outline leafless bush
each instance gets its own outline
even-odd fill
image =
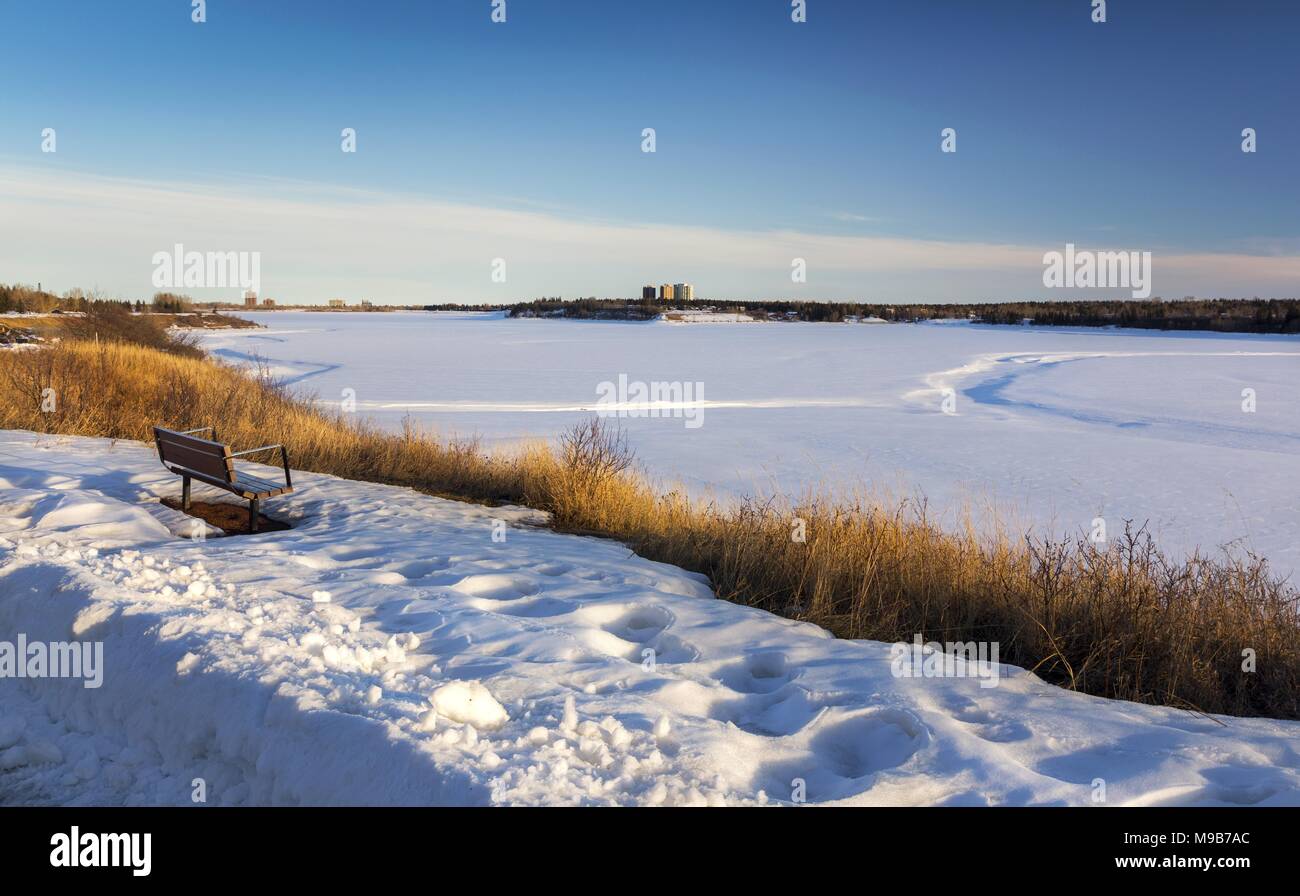
[[[203,356],[197,334],[190,332],[181,333],[170,329],[161,321],[151,316],[134,314],[128,307],[121,303],[105,301],[92,301],[83,316],[70,316],[62,321],[62,326],[71,338],[93,341],[116,342],[156,349],[171,354],[197,358]]]
[[[628,445],[626,433],[620,428],[608,426],[600,417],[593,417],[572,427],[560,436],[560,461],[564,468],[583,480],[595,483],[605,483],[629,470],[633,462],[633,455]]]

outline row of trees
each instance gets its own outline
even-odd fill
[[[10,285],[0,283],[0,313],[15,312],[35,312],[46,313],[57,310],[66,310],[60,306],[70,300],[36,288],[20,284]]]
[[[592,297],[567,301],[559,298],[546,298],[508,306],[511,317],[561,317],[591,319],[649,320],[664,310],[661,304],[646,300],[631,300],[599,299]]]
[[[671,309],[742,311],[761,316],[776,315],[809,322],[840,322],[850,318],[878,317],[888,321],[907,322],[956,318],[991,324],[1024,324],[1047,326],[1109,326],[1137,328],[1267,333],[1300,333],[1300,299],[1235,299],[1129,300],[926,304],[886,304],[847,302],[789,301],[758,301],[741,304],[700,300],[666,303],[637,300],[584,298],[566,301],[557,297],[491,308],[508,310],[511,316],[558,317],[597,319],[647,319]],[[458,306],[487,310],[487,306]]]
[[[1300,300],[1270,300],[1187,299],[1178,301],[1138,300],[1114,302],[1022,303],[976,306],[974,310],[978,318],[990,323],[1018,323],[1028,318],[1036,325],[1069,326],[1113,326],[1138,328],[1269,333],[1300,333]]]
[[[1062,326],[1109,326],[1174,330],[1205,330],[1227,332],[1300,333],[1300,299],[1219,299],[1073,301],[943,304],[885,304],[849,302],[771,301],[721,303],[704,300],[668,303],[643,300],[551,297],[507,305],[475,306],[452,304],[424,306],[428,310],[506,310],[513,316],[646,320],[671,308],[775,314],[811,322],[839,322],[849,318],[878,317],[890,321],[914,322],[935,319],[967,318],[981,323]],[[112,302],[137,312],[181,313],[195,310],[190,296],[164,292],[155,293],[150,302],[111,300],[99,293],[75,289],[59,295],[23,284],[0,284],[0,312],[84,312],[98,302]]]
[[[194,306],[189,296],[163,292],[156,293],[150,302],[111,299],[96,291],[87,292],[81,289],[74,289],[59,295],[29,285],[0,283],[0,313],[40,313],[85,312],[102,303],[108,303],[141,313],[145,312],[176,313],[192,311]]]

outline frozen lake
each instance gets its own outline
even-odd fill
[[[992,507],[1010,524],[1056,531],[1090,531],[1099,516],[1113,538],[1127,519],[1148,524],[1163,546],[1175,552],[1231,546],[1265,555],[1280,572],[1300,570],[1300,338],[974,326],[956,322],[918,325],[732,323],[686,324],[503,319],[495,316],[412,313],[247,313],[267,330],[204,333],[206,347],[231,362],[262,358],[293,387],[334,403],[354,393],[357,412],[395,429],[407,415],[446,435],[478,435],[486,446],[554,436],[595,409],[603,382],[702,384],[702,400],[673,416],[621,420],[640,461],[663,484],[680,483],[696,494],[799,493],[808,488],[923,496],[952,525],[968,510],[978,522]]]

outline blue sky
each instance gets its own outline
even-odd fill
[[[1217,253],[1293,256],[1300,252],[1299,5],[1289,2],[1109,2],[1106,24],[1092,23],[1090,0],[887,2],[809,0],[807,24],[791,23],[789,0],[622,0],[507,0],[507,23],[491,23],[491,0],[388,2],[209,0],[206,24],[191,23],[189,0],[135,0],[123,3],[6,0],[0,8],[7,82],[0,94],[0,166],[31,175],[9,210],[41,201],[34,191],[60,184],[65,205],[89,177],[270,196],[287,190],[362,191],[367,197],[529,213],[598,229],[601,225],[705,228],[710,233],[1008,245],[1041,251],[1069,242],[1183,257]],[[727,266],[675,255],[668,239],[660,258],[623,255],[624,273],[576,253],[551,269],[527,264],[505,292],[445,259],[425,274],[416,266],[392,279],[403,300],[526,298],[536,295],[627,294],[618,281],[693,279],[718,296],[901,297],[916,282],[929,298],[1027,297],[1042,286],[1021,274],[980,279],[972,295],[960,257],[913,280],[836,260],[833,275],[798,287],[746,273],[740,255]],[[138,291],[136,273],[83,268],[65,253],[40,252],[29,233],[25,257],[0,251],[0,281],[41,279],[62,289],[94,281],[120,292]],[[323,300],[331,260],[322,257],[315,281],[284,265],[281,292],[295,300]],[[1298,293],[1289,263],[1241,292]],[[1164,294],[1225,293],[1234,282],[1198,282],[1191,267]],[[1240,152],[1242,127],[1258,129],[1259,153]],[[358,153],[339,152],[342,127],[358,130]],[[40,153],[40,131],[56,128],[58,153]],[[939,152],[940,130],[957,131],[957,153]],[[657,153],[641,153],[641,130],[657,129]],[[341,283],[365,262],[339,259]],[[76,257],[102,263],[90,246]]]

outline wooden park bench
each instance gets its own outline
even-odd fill
[[[281,443],[233,453],[229,446],[216,441],[217,436],[212,426],[181,432],[155,426],[154,431],[160,459],[168,470],[183,477],[182,508],[189,511],[192,479],[223,489],[250,501],[248,532],[257,533],[260,502],[267,498],[293,492],[286,448]],[[284,473],[284,483],[280,484],[237,470],[233,459],[279,449]],[[198,438],[195,433],[209,433],[212,439]]]

